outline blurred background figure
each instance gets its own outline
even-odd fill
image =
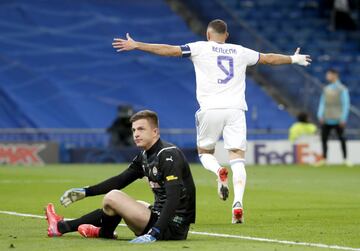
[[[132,134],[132,127],[130,122],[130,118],[134,113],[132,106],[128,105],[122,105],[117,107],[118,110],[117,117],[113,122],[109,128],[108,127],[107,131],[110,135],[110,140],[109,145],[112,147],[122,147],[131,146],[133,145]]]
[[[344,131],[348,117],[350,108],[350,99],[348,89],[342,84],[340,80],[338,71],[334,69],[329,69],[326,74],[326,78],[328,85],[324,87],[323,92],[321,96],[318,111],[318,118],[321,125],[321,135],[323,155],[324,159],[319,163],[320,165],[325,163],[327,159],[327,149],[328,151],[327,142],[331,131],[335,130],[339,139],[341,143],[341,147],[344,161],[344,164],[351,166],[351,162],[347,161],[347,156],[346,139],[344,133]]]
[[[336,30],[342,29],[345,30],[356,30],[356,24],[351,14],[351,8],[350,4],[348,0],[335,0],[333,6],[332,20],[333,24],[333,28]]]
[[[297,122],[294,123],[289,129],[289,139],[292,143],[304,137],[305,136],[311,136],[315,134],[317,130],[317,128],[315,124],[309,122],[308,114],[304,112],[300,112],[297,117]]]

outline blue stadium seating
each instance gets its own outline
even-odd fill
[[[305,52],[311,54],[314,61],[313,66],[308,69],[310,73],[322,81],[324,81],[325,70],[332,66],[340,71],[343,82],[349,87],[355,106],[359,106],[358,99],[360,89],[358,85],[359,81],[360,63],[354,56],[359,54],[360,50],[359,37],[354,35],[359,31],[350,32],[348,31],[330,31],[330,16],[323,17],[319,15],[319,1],[314,0],[310,1],[296,1],[291,4],[287,1],[262,0],[256,1],[250,1],[254,5],[250,8],[242,8],[242,2],[234,0],[226,0],[227,3],[233,6],[238,5],[238,15],[247,20],[255,13],[256,24],[251,24],[254,29],[277,46],[283,51],[290,52],[294,49],[294,45],[299,44],[303,46]],[[275,33],[267,31],[269,21],[273,27],[281,28]]]
[[[104,128],[110,124],[116,113],[116,107],[120,104],[133,104],[136,109],[149,108],[159,112],[162,128],[194,128],[194,114],[198,106],[195,99],[195,84],[193,66],[189,60],[174,58],[161,58],[143,53],[135,52],[117,54],[111,46],[113,36],[124,36],[127,31],[136,39],[152,42],[160,42],[174,44],[181,44],[201,39],[192,33],[181,18],[172,12],[165,2],[160,0],[137,0],[133,1],[97,0],[80,1],[60,0],[35,0],[30,2],[26,0],[9,1],[0,1],[0,105],[1,127],[76,128]],[[250,108],[248,123],[250,128],[286,128],[293,122],[293,118],[286,112],[278,108],[277,104],[249,77],[247,91]],[[267,109],[261,109],[265,104]]]

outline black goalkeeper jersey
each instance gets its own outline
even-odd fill
[[[170,220],[174,219],[175,216],[180,219],[185,224],[190,224],[195,222],[195,207],[196,191],[189,165],[185,157],[180,149],[173,145],[165,142],[159,139],[148,151],[143,151],[137,155],[127,169],[120,174],[96,185],[86,188],[86,196],[92,196],[106,193],[114,189],[122,189],[136,180],[146,177],[154,194],[155,200],[153,206],[153,211],[160,216],[154,226],[162,230],[166,228]]]

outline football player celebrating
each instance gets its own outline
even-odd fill
[[[197,143],[200,160],[203,166],[217,175],[218,179],[218,193],[221,199],[226,200],[229,194],[228,183],[228,172],[226,168],[220,166],[214,155],[215,144],[223,134],[225,147],[229,152],[230,163],[233,174],[234,196],[232,215],[232,223],[243,223],[243,197],[246,181],[245,159],[246,141],[246,122],[244,113],[247,109],[245,97],[245,76],[247,67],[258,64],[280,65],[287,64],[296,64],[308,67],[311,61],[310,56],[299,54],[300,48],[296,50],[295,54],[290,56],[272,53],[264,54],[235,44],[225,43],[228,37],[227,24],[223,21],[218,19],[210,22],[207,29],[207,41],[200,41],[180,46],[175,46],[163,44],[152,44],[135,41],[126,33],[126,39],[115,38],[112,45],[118,52],[134,50],[139,50],[163,56],[189,57],[194,65],[196,77],[196,88],[197,98],[200,108],[196,114],[197,134]]]
[[[142,150],[135,158],[126,170],[119,175],[106,180],[96,185],[84,188],[76,188],[66,191],[61,198],[61,203],[65,206],[89,196],[106,194],[103,200],[103,208],[94,211],[75,220],[65,220],[55,213],[54,206],[50,203],[46,208],[46,213],[48,224],[48,236],[53,237],[62,235],[69,232],[77,231],[85,237],[91,237],[114,238],[114,231],[122,219],[127,225],[138,237],[130,242],[135,243],[142,243],[153,242],[157,240],[186,240],[189,229],[189,225],[195,222],[195,187],[189,166],[182,152],[175,146],[160,140],[158,117],[155,112],[145,110],[137,113],[131,117],[134,142]],[[143,177],[147,178],[155,196],[155,202],[151,206],[145,202],[137,201],[120,190],[137,180]]]

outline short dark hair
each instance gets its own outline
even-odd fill
[[[221,34],[225,34],[227,31],[227,26],[226,22],[220,19],[216,19],[212,21],[208,24],[208,28],[212,28],[216,33]]]
[[[333,68],[330,68],[326,71],[337,75],[339,75],[339,71],[337,69]]]
[[[149,110],[143,110],[136,113],[130,118],[130,122],[132,123],[136,121],[141,119],[145,119],[148,120],[151,125],[156,128],[159,128],[159,121],[157,113],[153,111]]]
[[[300,112],[297,117],[297,120],[300,122],[307,123],[308,121],[308,114],[304,112]]]

